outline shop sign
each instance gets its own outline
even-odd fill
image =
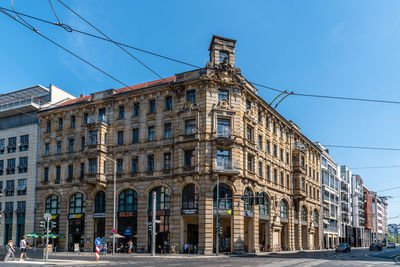
[[[82,214],[69,214],[69,219],[78,219],[82,217],[84,215]]]
[[[169,214],[169,210],[156,210],[156,216],[168,216]],[[148,211],[148,216],[152,216],[152,211]]]
[[[94,213],[93,217],[96,218],[105,218],[105,213]]]
[[[58,214],[54,214],[56,215],[51,215],[51,219],[54,220],[58,217]]]
[[[219,209],[218,211],[219,215],[232,215],[232,210],[230,209]],[[215,214],[217,213],[215,208],[214,210],[214,214]]]
[[[269,220],[270,219],[269,215],[263,214],[259,214],[259,219],[265,220]]]
[[[118,217],[131,217],[136,216],[136,212],[132,211],[126,211],[122,212],[122,211],[118,213]]]
[[[191,215],[198,214],[198,209],[182,209],[181,212],[182,215]]]

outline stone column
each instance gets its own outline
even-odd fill
[[[253,221],[252,219],[253,227],[253,232],[252,230],[253,239],[252,237],[253,243],[253,250],[252,252],[256,253],[260,252],[259,245],[260,242],[259,237],[259,207],[258,205],[254,205],[253,208]]]
[[[214,232],[213,223],[213,192],[207,192],[199,196],[199,246],[198,251],[199,249],[199,254],[209,255],[213,253],[213,236]]]
[[[84,229],[84,237],[85,235],[84,242],[84,251],[93,251],[94,237],[93,239],[94,231],[94,221],[93,217],[94,209],[94,201],[91,199],[86,199],[85,204],[85,211],[84,218],[85,222]],[[89,237],[89,244],[87,241],[87,237]]]
[[[138,201],[137,222],[137,251],[140,252],[147,252],[147,248],[148,229],[146,225],[144,223],[148,221],[147,206],[147,196],[140,195],[142,196],[138,197]]]
[[[171,201],[170,214],[169,221],[170,241],[170,245],[175,247],[176,252],[181,250],[180,242],[181,218],[180,209],[181,211],[181,195],[179,194],[173,194],[171,197]]]
[[[59,234],[61,234],[65,236],[65,238],[59,240],[59,250],[62,251],[68,251],[68,234],[69,236],[68,227],[69,220],[68,216],[69,212],[68,207],[68,200],[64,199],[64,197],[59,198],[60,204],[59,202],[60,206],[59,222]],[[43,212],[41,216],[42,218],[43,216]]]
[[[288,247],[289,245],[288,250],[295,250],[295,243],[294,218],[294,214],[293,209],[289,209],[288,207],[288,236],[289,238]],[[282,247],[282,251],[283,250],[286,248]]]
[[[240,200],[242,199],[234,198],[232,202],[233,214],[231,217],[231,227],[233,230],[232,241],[233,239],[233,248],[231,248],[231,250],[233,249],[233,253],[244,253],[244,209],[243,202]]]

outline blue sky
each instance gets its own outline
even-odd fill
[[[116,40],[204,67],[208,59],[208,46],[213,34],[237,39],[236,64],[248,80],[291,91],[306,93],[395,100],[400,101],[400,76],[398,71],[400,67],[400,2],[396,0],[376,1],[218,1],[121,1],[91,0],[84,1],[70,0],[67,4]],[[122,86],[88,66],[6,17],[0,13],[1,38],[0,55],[0,94],[38,84],[47,85],[52,83],[78,96],[93,92]],[[400,105],[388,105],[290,96],[278,106],[278,111],[301,127],[301,131],[312,140],[325,144],[388,147],[400,147],[398,117]],[[126,83],[131,85],[157,79],[154,75],[111,44],[96,40],[37,22],[31,21],[40,32],[57,41]],[[384,151],[337,149],[331,148],[331,154],[338,163],[354,167],[400,165],[400,151]],[[400,185],[398,181],[399,168],[381,169],[354,169],[353,172],[362,176],[367,187],[373,190],[380,190]],[[192,69],[189,67],[137,52],[131,51],[138,57],[164,77]],[[14,7],[19,11],[55,21],[47,0],[16,0]],[[63,23],[94,33],[86,24],[53,0],[57,14]],[[389,200],[389,217],[400,215],[400,197]],[[258,93],[268,101],[272,100],[276,93],[260,88]],[[399,189],[382,193],[392,196],[400,195]],[[0,6],[10,8],[10,1],[0,1]],[[400,223],[400,217],[389,222]]]

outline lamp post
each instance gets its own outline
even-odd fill
[[[113,240],[112,241],[113,246],[112,247],[112,255],[115,255],[115,240],[116,222],[116,171],[117,167],[116,160],[112,159],[113,158],[106,157],[106,159],[111,161],[114,163],[114,167],[113,188],[113,231],[112,236]]]

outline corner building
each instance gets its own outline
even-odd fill
[[[157,226],[156,248],[172,246],[181,253],[186,243],[198,247],[198,253],[210,254],[216,251],[216,183],[219,176],[220,186],[219,214],[221,228],[219,239],[220,252],[255,252],[267,250],[321,249],[320,183],[319,176],[321,151],[303,135],[295,124],[285,119],[257,95],[257,89],[246,80],[235,66],[235,40],[213,36],[209,49],[210,59],[205,68],[178,74],[172,77],[126,88],[107,90],[66,102],[61,106],[40,112],[41,122],[40,128],[39,177],[37,196],[37,216],[41,217],[44,212],[50,212],[58,221],[58,232],[67,237],[59,240],[59,249],[70,250],[79,245],[81,250],[92,251],[95,236],[108,240],[111,235],[113,216],[113,163],[109,158],[116,161],[117,232],[134,241],[137,252],[149,251],[151,239],[145,223],[151,221],[151,193],[157,191],[157,219],[161,221]],[[60,127],[59,120],[63,119],[64,125]],[[251,196],[259,196],[257,201]]]

